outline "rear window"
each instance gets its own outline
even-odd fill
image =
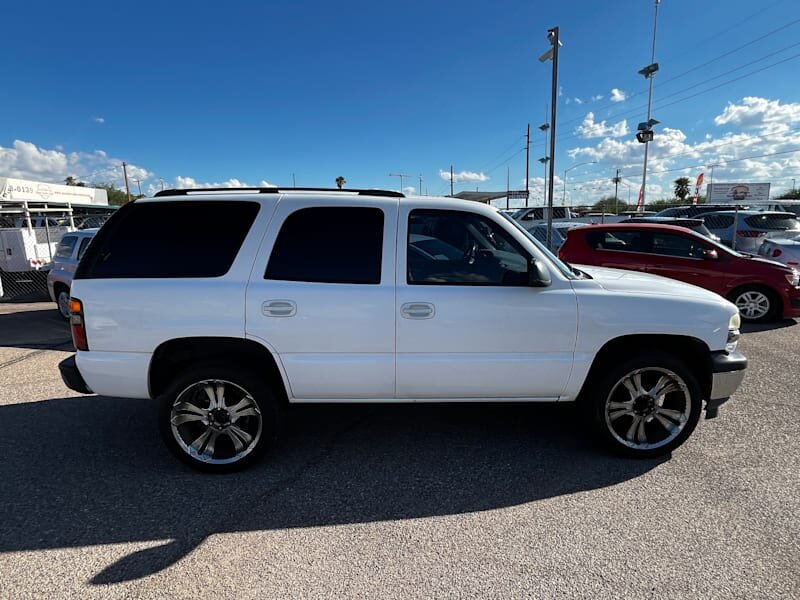
[[[794,217],[770,215],[752,215],[745,218],[745,222],[750,226],[758,229],[782,231],[788,230],[792,230],[800,228],[800,222]]]
[[[173,201],[160,202],[131,203],[118,210],[96,235],[95,240],[88,248],[75,275],[77,279],[108,278],[190,278],[223,276],[229,270],[259,210],[259,204],[245,201]]]
[[[290,281],[347,284],[379,284],[381,275],[384,217],[382,209],[369,207],[315,207],[297,210],[286,218],[276,239],[265,273],[265,279]]]
[[[64,258],[70,258],[72,254],[77,241],[77,236],[64,236],[58,245],[55,257]]]

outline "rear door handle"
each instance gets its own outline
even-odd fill
[[[262,313],[264,316],[277,317],[291,317],[295,315],[297,311],[297,307],[295,302],[290,300],[269,300],[262,303]]]
[[[435,308],[433,304],[425,302],[411,302],[409,303],[404,303],[400,309],[401,317],[409,319],[429,319],[434,317],[435,313]]]

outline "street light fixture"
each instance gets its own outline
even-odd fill
[[[550,134],[550,150],[549,155],[550,159],[550,178],[548,190],[547,201],[548,210],[547,221],[546,243],[548,250],[552,245],[552,222],[553,200],[554,176],[554,166],[556,131],[556,116],[558,84],[558,61],[559,49],[562,45],[559,38],[559,28],[557,26],[548,30],[547,37],[551,47],[539,57],[539,62],[544,63],[551,59],[552,64],[551,105]]]
[[[639,129],[636,135],[638,142],[645,143],[642,181],[642,185],[637,206],[637,211],[643,211],[646,200],[646,189],[647,167],[649,143],[653,138],[652,126],[659,122],[651,118],[651,113],[653,89],[653,78],[655,74],[659,69],[659,65],[655,61],[656,39],[658,12],[660,0],[655,0],[655,12],[653,32],[651,63],[638,72],[649,81],[649,88],[647,110],[647,121],[639,124]]]
[[[407,177],[410,178],[414,176],[405,174],[398,173],[389,173],[389,177],[396,176],[400,178],[400,191],[402,194],[403,190],[403,178]]]
[[[582,162],[569,167],[564,170],[563,187],[562,206],[565,206],[566,196],[566,187],[567,173],[575,168],[589,164],[596,164],[598,161],[585,161],[587,162]]]

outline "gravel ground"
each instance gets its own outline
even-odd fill
[[[181,466],[161,447],[152,402],[74,394],[62,384],[56,366],[70,348],[68,329],[51,304],[0,304],[0,598],[270,598],[275,597],[430,598],[800,598],[800,400],[797,396],[799,327],[792,321],[746,332],[740,347],[752,362],[743,386],[715,420],[701,422],[692,438],[667,461],[630,461],[609,457],[583,437],[570,406],[447,406],[299,407],[291,411],[287,436],[269,460],[244,473],[228,476],[200,475]]]

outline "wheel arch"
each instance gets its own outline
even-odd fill
[[[288,402],[286,383],[275,358],[270,350],[263,345],[253,340],[242,338],[216,337],[188,337],[168,340],[159,345],[151,357],[148,379],[148,387],[151,398],[156,398],[162,394],[169,384],[171,376],[193,364],[200,362],[217,362],[230,363],[250,368],[267,380],[282,402]]]
[[[684,362],[686,366],[696,378],[705,399],[710,397],[712,382],[712,368],[710,348],[704,341],[690,336],[666,334],[634,334],[617,337],[606,342],[596,354],[578,397],[583,398],[589,386],[611,366],[628,356],[632,356],[655,350],[672,354]]]

